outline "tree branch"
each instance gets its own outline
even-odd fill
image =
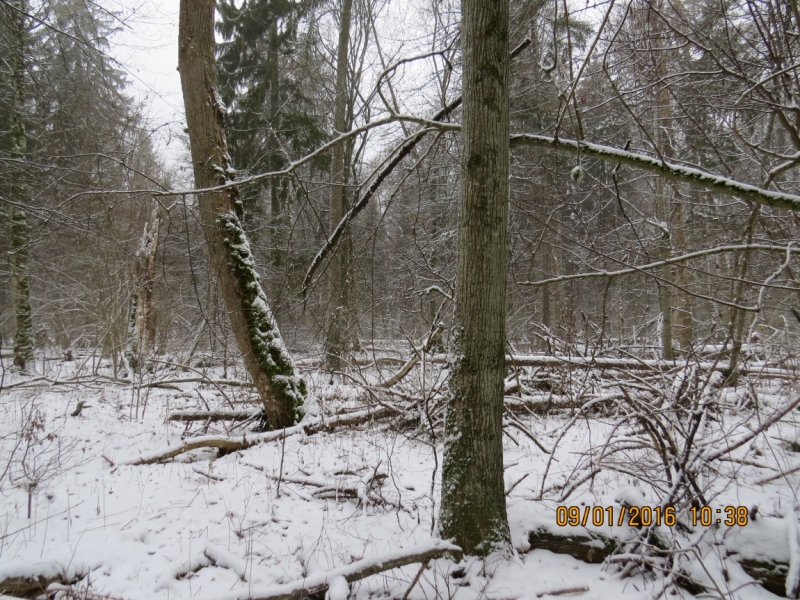
[[[604,160],[608,160],[657,173],[671,180],[697,184],[710,190],[752,201],[758,204],[797,211],[800,210],[800,196],[792,194],[763,189],[722,176],[706,172],[696,168],[683,166],[646,155],[620,149],[615,147],[568,139],[557,139],[547,136],[525,133],[511,135],[511,147],[520,146],[544,146],[592,156]]]
[[[629,274],[652,270],[671,264],[686,262],[695,258],[729,252],[759,250],[783,252],[800,252],[800,247],[794,248],[764,244],[741,244],[735,245],[721,246],[695,252],[640,266],[636,266],[615,271],[600,271],[561,276],[538,281],[529,281],[517,282],[518,285],[536,287],[556,283],[573,280],[603,277],[611,278]]]

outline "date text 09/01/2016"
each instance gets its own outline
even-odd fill
[[[561,505],[556,508],[556,526],[585,526],[590,524],[596,526],[609,525],[643,527],[664,525],[670,527],[676,524],[676,512],[674,506],[623,506],[618,508],[595,506],[567,506]],[[747,506],[728,506],[717,508],[707,506],[689,508],[689,520],[692,526],[700,526],[707,527],[716,524],[728,526],[746,526],[749,521],[749,512]]]

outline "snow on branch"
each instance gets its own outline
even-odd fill
[[[635,266],[613,271],[597,271],[567,275],[536,281],[528,281],[516,282],[520,285],[536,287],[556,283],[573,280],[603,277],[610,278],[657,269],[667,265],[685,262],[696,258],[728,252],[758,250],[787,253],[800,252],[800,247],[781,246],[766,244],[741,244],[720,246],[686,254],[639,266]]]
[[[800,210],[800,196],[761,188],[719,175],[706,172],[699,169],[664,161],[657,158],[609,146],[594,143],[527,133],[511,135],[511,146],[547,146],[592,156],[605,160],[609,160],[658,173],[670,179],[697,184],[714,191],[732,195],[764,205],[793,210]]]

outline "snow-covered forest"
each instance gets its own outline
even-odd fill
[[[146,3],[73,0],[0,0],[0,282],[0,598],[278,600],[370,598],[488,600],[668,598],[762,599],[800,596],[800,9],[795,0],[181,0],[173,78],[182,90],[183,117],[177,125],[154,122],[147,102],[131,93],[134,74],[115,48],[121,31],[134,32]],[[158,141],[166,130],[178,131],[168,148]]]

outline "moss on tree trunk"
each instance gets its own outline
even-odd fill
[[[241,222],[242,210],[236,186],[198,194],[202,225],[206,236],[211,266],[230,317],[234,334],[246,366],[262,399],[269,426],[279,428],[291,425],[302,417],[302,406],[306,392],[304,383],[296,374],[293,363],[285,347],[255,269],[255,262]],[[217,73],[214,55],[214,0],[182,0],[180,4],[179,48],[179,64],[196,187],[205,188],[233,183],[235,174],[227,148],[224,126],[225,111],[217,91]]]

